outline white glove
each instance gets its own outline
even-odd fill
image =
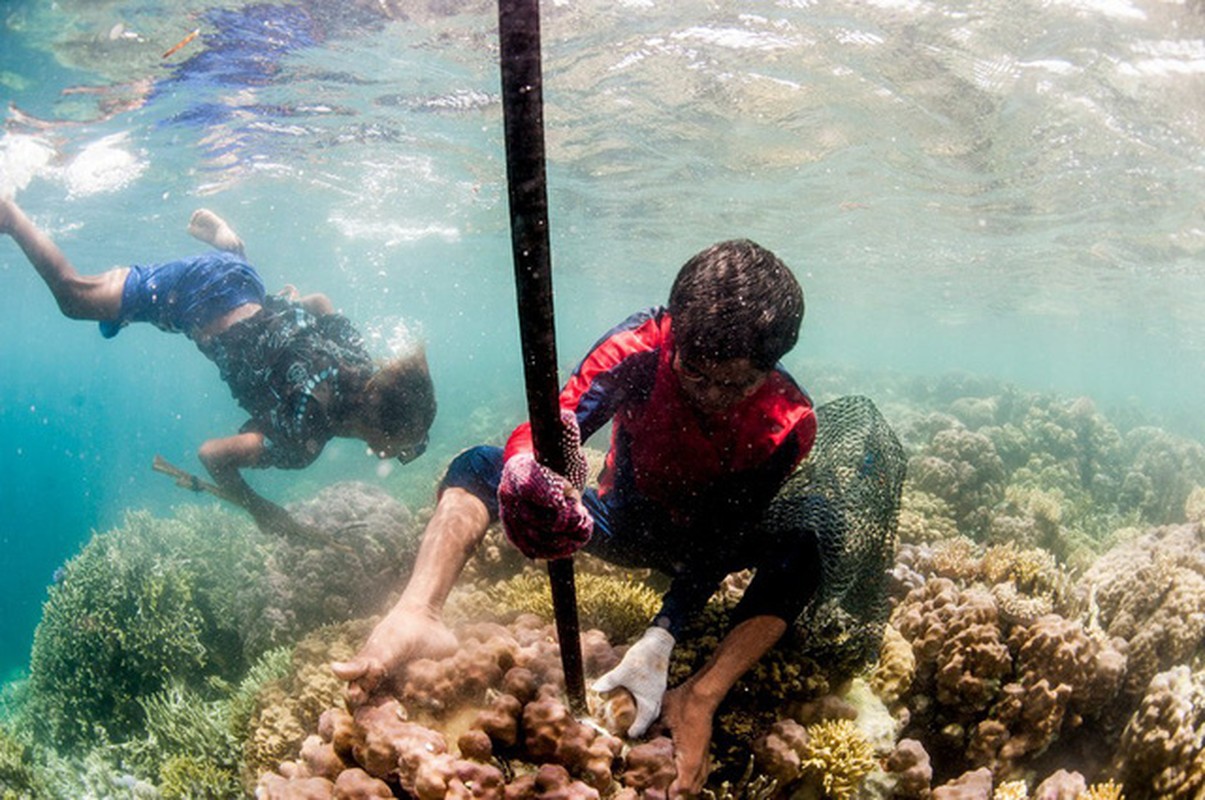
[[[674,637],[664,628],[654,626],[647,629],[639,640],[630,647],[621,661],[615,668],[598,678],[592,688],[601,694],[619,688],[625,688],[633,695],[637,706],[636,718],[628,730],[628,736],[633,738],[641,736],[659,715],[663,696],[666,690],[670,655],[675,642]]]

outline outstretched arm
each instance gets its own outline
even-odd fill
[[[246,432],[223,438],[208,440],[202,444],[198,456],[215,482],[231,501],[242,507],[250,513],[262,531],[286,535],[297,532],[299,526],[283,508],[258,494],[243,479],[240,469],[257,465],[264,450],[264,435],[256,432]]]
[[[787,623],[779,617],[764,615],[745,620],[728,633],[703,667],[682,684],[667,693],[664,700],[662,719],[671,730],[674,745],[677,776],[669,791],[669,797],[693,797],[701,791],[707,775],[707,761],[714,715],[720,703],[735,684],[786,632]]]
[[[465,564],[484,536],[490,517],[485,504],[464,489],[451,487],[444,490],[426,528],[409,583],[394,606],[377,625],[360,651],[351,660],[331,664],[335,677],[348,682],[345,699],[353,706],[362,705],[375,692],[399,674],[405,664],[417,658],[441,658],[455,651],[457,645],[455,637],[441,621],[443,606]]]

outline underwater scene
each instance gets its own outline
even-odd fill
[[[420,567],[449,556],[420,551],[444,475],[467,447],[504,444],[528,414],[511,243],[497,4],[483,0],[9,0],[0,7],[0,312],[8,332],[1,346],[0,798],[787,798],[817,800],[1200,800],[1205,797],[1205,6],[1198,0],[547,0],[542,5],[543,109],[559,385],[603,336],[635,312],[665,304],[682,265],[715,242],[750,239],[782,259],[803,289],[803,326],[779,361],[815,406],[815,445],[788,477],[745,487],[763,501],[745,526],[766,551],[806,530],[811,554],[719,574],[684,626],[658,629],[673,570],[605,559],[591,545],[573,559],[588,711],[568,699],[547,572],[492,523],[439,604],[455,645],[419,651],[376,683],[331,668],[362,663]],[[381,375],[383,363],[422,364],[407,404],[317,421],[304,404],[263,423],[244,395],[263,386],[254,360],[288,326],[327,329],[345,375]],[[185,260],[209,251],[259,274],[224,314],[173,335],[148,324],[96,328],[136,303],[123,267]],[[685,364],[677,353],[660,367],[687,384],[760,392],[763,382]],[[783,591],[816,586],[785,631],[746,609],[776,606],[758,575]],[[583,449],[589,486],[610,486],[609,429],[590,430]],[[687,696],[736,660],[740,666],[703,721],[689,717]],[[237,340],[243,301],[284,310],[259,341]],[[598,678],[639,668],[626,696],[596,689]],[[264,430],[321,429],[287,448]],[[652,713],[641,680],[659,668]],[[356,420],[395,425],[383,439]]]

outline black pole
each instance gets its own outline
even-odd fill
[[[562,476],[568,471],[560,441],[560,414],[547,203],[543,119],[539,0],[499,0],[500,59],[512,244],[528,410],[537,460]],[[586,705],[572,557],[548,561],[548,567],[556,626],[570,707],[578,716],[585,713]]]

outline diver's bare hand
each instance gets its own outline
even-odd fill
[[[668,797],[677,799],[697,797],[702,791],[709,771],[709,749],[712,731],[714,707],[705,702],[700,702],[692,693],[692,684],[688,682],[666,693],[662,708],[662,722],[671,732],[674,746],[676,777],[668,791]]]
[[[332,663],[331,668],[336,677],[348,682],[344,696],[349,707],[355,708],[366,703],[373,695],[393,688],[393,681],[399,677],[407,663],[420,658],[440,659],[449,655],[457,649],[458,643],[454,635],[436,615],[427,610],[395,607],[377,625],[360,651],[349,661]]]

